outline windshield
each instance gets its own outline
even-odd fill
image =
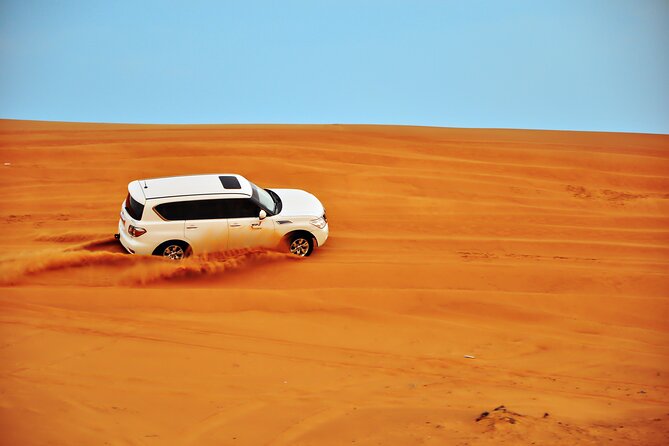
[[[277,204],[274,200],[271,194],[264,189],[259,187],[252,183],[251,182],[252,192],[252,198],[258,202],[266,211],[276,214]]]

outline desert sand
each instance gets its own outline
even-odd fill
[[[52,123],[0,120],[1,218],[0,289],[0,436],[2,445],[488,445],[509,444],[661,445],[669,443],[669,135],[335,125],[159,126]],[[181,263],[124,254],[113,238],[128,182],[137,178],[219,172],[241,173],[261,186],[307,189],[327,206],[331,238],[307,260],[259,250],[188,259]]]

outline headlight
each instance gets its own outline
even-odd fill
[[[310,221],[311,224],[319,228],[319,229],[323,229],[326,225],[327,224],[324,218],[322,217],[320,217],[316,219]]]

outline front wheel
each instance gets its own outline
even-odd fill
[[[314,248],[314,242],[313,238],[301,235],[293,237],[290,241],[289,246],[289,253],[302,257],[309,256],[312,252]]]

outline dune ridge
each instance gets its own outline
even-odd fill
[[[669,440],[669,135],[337,125],[209,125],[159,126],[58,123],[0,120],[2,251],[0,255],[0,435],[3,444],[272,445],[556,444],[665,445]],[[112,238],[128,182],[138,178],[210,172],[241,173],[261,186],[305,189],[317,195],[327,208],[332,237],[306,261],[260,250],[221,254],[175,263],[126,255]]]

